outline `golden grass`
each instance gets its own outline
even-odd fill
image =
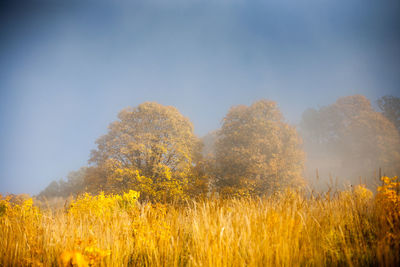
[[[177,266],[361,266],[370,265],[395,266],[399,264],[400,224],[399,216],[400,210],[399,184],[394,178],[386,181],[376,196],[363,187],[338,193],[334,196],[315,196],[289,191],[262,199],[217,199],[186,203],[185,205],[141,204],[135,202],[136,196],[134,192],[124,196],[83,196],[67,211],[38,210],[29,199],[20,205],[14,205],[3,198],[0,203],[0,266]]]

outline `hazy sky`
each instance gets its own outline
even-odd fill
[[[374,101],[379,97],[388,94],[400,96],[400,0],[342,0],[208,1],[104,1],[66,0],[0,2],[0,193],[39,193],[50,181],[65,177],[69,172],[87,164],[90,152],[95,146],[95,140],[107,131],[107,126],[124,107],[137,105],[145,101],[155,101],[165,105],[173,105],[193,122],[196,133],[200,136],[219,127],[221,121],[231,105],[250,104],[256,99],[265,98],[276,101],[289,122],[298,123],[305,108],[330,104],[341,96],[362,94]]]

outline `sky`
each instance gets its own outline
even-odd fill
[[[22,193],[37,194],[52,181],[66,177],[69,172],[86,165],[97,138],[106,133],[108,124],[117,119],[118,112],[127,106],[136,106],[143,102],[152,101],[177,107],[180,112],[191,120],[196,134],[201,136],[220,127],[221,121],[231,106],[241,104],[249,105],[254,101],[263,98],[276,101],[287,121],[295,125],[300,122],[302,112],[309,107],[318,108],[332,103],[342,96],[363,94],[373,101],[384,95],[400,96],[400,2],[396,0],[318,0],[212,1],[188,0],[184,1],[62,0],[42,1],[1,1],[0,9],[0,193]]]

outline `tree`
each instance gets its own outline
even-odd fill
[[[377,103],[380,110],[385,117],[394,124],[398,131],[400,132],[400,98],[392,96],[384,96],[379,99],[378,99]]]
[[[43,190],[42,190],[38,196],[40,197],[38,198],[50,198],[59,197],[61,196],[59,183],[57,181],[53,181]]]
[[[400,142],[399,135],[393,124],[380,113],[375,111],[372,107],[370,102],[365,96],[359,95],[340,98],[332,105],[315,110],[311,109],[304,112],[301,124],[301,132],[305,141],[305,147],[308,157],[308,170],[317,168],[326,173],[333,173],[343,178],[345,177],[353,183],[358,182],[360,176],[371,179],[380,167],[388,175],[398,175],[400,159]]]
[[[202,153],[204,157],[214,157],[215,155],[215,146],[218,136],[218,131],[213,131],[206,134],[206,135],[201,138],[203,144]]]
[[[209,190],[210,177],[208,169],[208,158],[203,155],[204,146],[202,141],[196,142],[197,146],[194,153],[193,158],[194,163],[191,169],[191,172],[189,177],[187,194],[192,198],[202,199],[206,198]]]
[[[76,171],[71,171],[67,176],[66,182],[63,178],[58,181],[52,181],[43,191],[39,192],[41,193],[37,196],[41,198],[67,197],[71,195],[75,196],[85,191],[85,181],[88,171],[88,167],[82,167]]]
[[[193,158],[199,141],[194,135],[192,125],[188,119],[181,115],[176,108],[169,106],[163,106],[157,103],[147,102],[133,108],[128,108],[121,111],[118,116],[119,120],[110,124],[108,133],[97,140],[97,149],[92,151],[90,162],[99,167],[106,178],[104,188],[114,192],[126,191],[130,189],[141,191],[141,198],[148,198],[153,200],[166,201],[178,198],[183,198],[186,194],[185,190],[193,167]]]
[[[93,166],[88,167],[84,178],[84,185],[85,191],[94,194],[98,194],[103,191],[107,191],[107,176],[112,174],[112,171],[107,169],[104,163],[99,165]]]
[[[276,103],[266,100],[260,100],[249,106],[233,106],[224,119],[222,127],[218,133],[215,158],[216,166],[217,184],[222,194],[259,195],[274,191],[287,186],[298,186],[302,181],[303,161],[304,155],[300,147],[301,142],[295,128],[285,123]]]

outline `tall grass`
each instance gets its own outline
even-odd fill
[[[265,198],[249,199],[216,199],[189,202],[184,205],[142,204],[135,201],[135,192],[121,196],[84,196],[72,203],[68,210],[39,210],[28,200],[17,206],[3,198],[0,204],[0,265],[5,266],[135,266],[303,266],[361,266],[370,265],[395,266],[399,264],[400,224],[400,200],[398,191],[399,185],[396,180],[388,178],[376,196],[362,186],[330,196],[326,195],[313,196],[293,191],[288,191]]]

